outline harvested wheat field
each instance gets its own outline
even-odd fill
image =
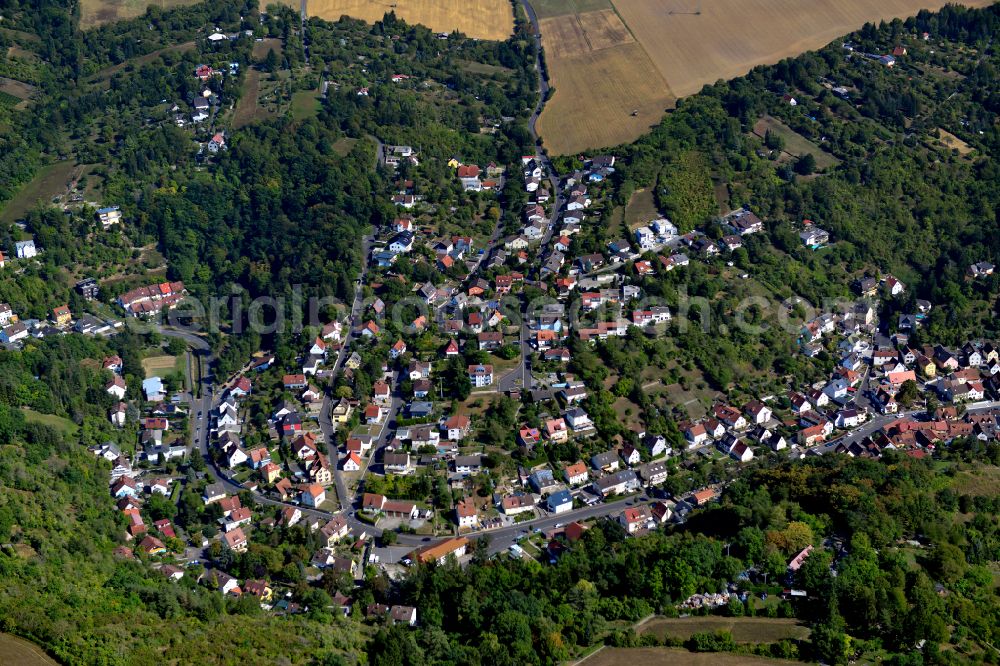
[[[537,128],[547,150],[554,154],[567,154],[591,148],[614,145],[633,139],[658,121],[675,100],[667,83],[648,56],[616,14],[610,10],[599,10],[576,14],[570,14],[541,20],[540,27],[550,82],[554,91],[538,120]]]
[[[369,0],[307,0],[307,15],[334,21],[345,15],[369,22],[380,21],[388,11],[394,11],[397,17],[411,24],[421,24],[437,32],[459,31],[470,37],[493,40],[505,40],[513,33],[513,9],[509,0],[468,0],[461,2],[450,0],[396,0],[392,3]],[[298,7],[298,1],[285,3]]]
[[[613,0],[615,7],[638,41],[646,47],[651,58],[677,95],[684,96],[696,93],[706,84],[743,75],[756,65],[773,63],[806,51],[823,47],[838,37],[858,29],[865,23],[913,15],[921,9],[937,10],[946,4],[944,0],[712,0]],[[972,6],[989,6],[993,0],[968,0],[960,4]]]

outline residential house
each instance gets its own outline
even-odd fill
[[[454,465],[455,473],[460,476],[465,477],[477,474],[482,470],[482,456],[478,455],[461,455],[454,458]]]
[[[284,389],[294,391],[306,389],[308,387],[308,383],[304,374],[291,374],[287,375],[284,375],[282,380]]]
[[[592,484],[595,491],[605,497],[622,494],[636,490],[641,486],[640,480],[633,470],[628,469],[608,474],[597,479]]]
[[[399,517],[412,519],[416,519],[419,514],[416,504],[410,501],[396,500],[391,500],[382,495],[367,493],[363,494],[362,510],[368,513],[381,513],[389,517]]]
[[[421,563],[427,563],[434,562],[442,566],[446,564],[450,558],[461,559],[466,553],[469,540],[464,537],[458,537],[444,540],[432,545],[426,546],[414,552],[410,557],[414,560]],[[412,615],[415,624],[415,609]]]
[[[546,439],[553,442],[563,442],[567,440],[569,435],[567,424],[564,418],[547,419],[544,426]]]
[[[503,497],[500,502],[500,509],[506,516],[511,516],[530,511],[533,511],[536,503],[535,497],[529,494],[514,494]]]
[[[768,407],[758,400],[752,400],[745,405],[743,409],[751,424],[757,425],[761,425],[771,420],[772,416],[772,412]]]
[[[546,503],[546,507],[549,512],[555,514],[561,514],[571,511],[573,507],[573,498],[568,490],[560,490],[551,494],[548,498]]]
[[[539,494],[544,494],[551,491],[559,485],[556,481],[552,470],[543,468],[535,471],[530,474],[528,480],[532,488]]]
[[[385,474],[394,474],[405,475],[411,473],[414,469],[411,463],[410,454],[406,452],[398,453],[383,453],[383,466]]]
[[[226,532],[222,535],[222,543],[226,549],[237,553],[241,553],[246,551],[248,543],[247,539],[241,527],[237,527],[236,529]]]
[[[654,486],[662,484],[666,479],[668,474],[666,464],[662,462],[651,462],[640,466],[637,470],[639,476],[647,486]]]
[[[530,450],[541,441],[541,433],[538,428],[524,427],[519,430],[518,437],[518,442],[521,447]]]
[[[581,460],[577,462],[566,466],[564,473],[567,483],[572,486],[582,485],[588,482],[589,478],[587,467]]]
[[[38,253],[35,245],[34,240],[15,241],[15,253],[18,259],[27,259],[35,257]]]
[[[115,375],[109,383],[105,387],[105,391],[120,401],[124,399],[127,389],[125,381],[119,376]]]
[[[447,434],[447,439],[451,441],[458,441],[462,439],[469,433],[471,425],[471,421],[468,416],[462,415],[453,415],[444,423],[444,429]]]
[[[468,365],[468,372],[470,381],[474,387],[479,388],[489,386],[493,384],[493,365]]]
[[[595,432],[595,427],[588,414],[582,408],[576,407],[566,411],[563,417],[565,421],[577,436]]]
[[[612,472],[619,469],[619,457],[616,451],[610,450],[595,455],[591,457],[590,462],[592,468],[597,471]]]
[[[456,520],[459,528],[473,528],[479,525],[479,513],[472,497],[465,497],[457,503],[455,508]]]
[[[651,459],[655,459],[664,455],[670,455],[672,450],[664,436],[660,435],[651,435],[643,437],[643,444],[649,453]]]
[[[633,534],[647,528],[653,519],[652,512],[648,506],[644,506],[630,507],[625,509],[619,517],[619,521],[628,534]]]
[[[706,443],[709,437],[707,430],[704,424],[700,423],[696,423],[690,425],[684,429],[684,435],[690,446],[695,447],[700,446]]]
[[[363,466],[363,461],[357,452],[351,451],[343,458],[341,469],[346,472],[359,472]]]

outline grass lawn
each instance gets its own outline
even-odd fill
[[[975,496],[996,496],[1000,491],[1000,467],[992,465],[979,465],[976,469],[961,471],[956,474],[953,483],[954,490],[959,494]]]
[[[153,356],[143,359],[142,364],[146,377],[159,376],[177,371],[183,373],[185,369],[185,356],[159,355],[161,356]]]
[[[320,103],[316,92],[311,90],[293,92],[291,103],[291,115],[294,120],[299,121],[314,117],[318,114]]]
[[[269,51],[273,49],[279,61],[283,55],[283,43],[281,39],[275,38],[268,38],[255,43],[252,49],[252,57],[256,60],[263,60],[267,55]]]
[[[627,229],[625,228],[624,217],[624,207],[618,206],[613,209],[608,220],[608,236],[612,238],[620,238],[626,235]]]
[[[0,94],[5,98],[0,100],[5,106],[10,106],[22,110],[27,107],[36,90],[35,86],[21,81],[4,77],[0,77]]]
[[[265,104],[261,104],[261,99],[262,84],[266,86],[272,98],[276,96],[276,85],[274,77],[255,68],[249,68],[244,83],[244,87],[234,113],[233,120],[233,126],[236,130],[257,120],[262,120],[274,114],[273,109],[269,109]],[[272,106],[276,103],[272,100]]]
[[[455,402],[452,406],[453,413],[469,416],[474,424],[478,416],[480,418],[495,400],[499,400],[502,396],[494,392],[485,394],[471,394],[469,398],[462,402]]]
[[[489,353],[489,364],[493,364],[494,383],[514,368],[519,365],[520,360],[520,356],[510,359],[504,359],[494,353]]]
[[[627,428],[637,428],[642,425],[641,416],[641,408],[626,397],[620,397],[615,400],[613,407],[619,422]]]
[[[652,634],[662,639],[667,636],[686,640],[696,633],[723,631],[730,632],[736,642],[749,643],[769,643],[787,639],[805,639],[810,631],[795,619],[780,618],[700,616],[683,618],[654,618],[636,628],[638,634]]]
[[[59,431],[66,437],[70,437],[75,435],[77,431],[77,427],[75,423],[66,418],[54,415],[37,412],[28,408],[22,408],[27,423],[47,425],[52,427]]]
[[[533,0],[531,3],[539,18],[547,18],[569,14],[580,13],[605,9],[610,9],[612,4],[607,0]]]
[[[656,206],[652,190],[646,189],[640,189],[633,193],[625,209],[624,218],[624,222],[630,231],[646,224],[655,219],[662,217]]]
[[[463,60],[459,61],[461,69],[472,74],[486,75],[501,74],[510,74],[512,70],[508,68],[489,64]]]
[[[359,139],[344,137],[335,142],[332,147],[335,153],[340,156],[343,157],[349,154]]]
[[[50,203],[53,198],[64,193],[76,167],[72,160],[64,160],[41,168],[33,179],[25,185],[21,189],[3,208],[0,212],[0,223],[12,223],[19,219],[39,202]]]

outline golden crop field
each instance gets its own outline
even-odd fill
[[[135,18],[145,13],[148,5],[154,5],[163,9],[167,9],[179,6],[194,4],[200,0],[80,0],[80,28],[85,29],[95,27],[121,19]]]
[[[614,9],[600,9],[608,0],[534,0],[540,20],[541,37],[554,93],[539,119],[538,128],[547,149],[561,155],[632,141],[661,119],[664,111],[676,98],[697,93],[704,85],[746,74],[754,66],[771,63],[823,46],[867,23],[913,15],[921,9],[939,10],[948,0],[609,0]],[[991,5],[994,0],[961,0],[961,4],[978,7]]]
[[[684,96],[696,93],[706,84],[743,75],[756,65],[771,64],[806,51],[822,47],[838,37],[858,29],[865,23],[912,15],[921,9],[937,10],[947,3],[943,0],[613,0],[615,7],[640,43],[646,46],[648,53],[675,93]],[[962,5],[987,6],[994,0],[966,0]]]
[[[307,15],[335,21],[345,15],[369,22],[380,21],[388,11],[394,11],[397,17],[411,24],[421,24],[437,32],[451,32],[457,30],[473,38],[496,40],[506,40],[513,33],[513,9],[509,0],[467,0],[463,2],[452,0],[396,0],[392,2],[369,0],[307,0]],[[299,2],[287,1],[293,6],[298,7]]]
[[[540,20],[540,27],[550,82],[554,91],[538,120],[537,128],[547,150],[555,154],[567,154],[591,148],[615,145],[633,139],[658,121],[675,100],[668,85],[647,54],[612,10],[598,10]]]

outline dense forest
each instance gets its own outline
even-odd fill
[[[789,463],[757,471],[729,486],[720,505],[693,518],[683,530],[628,539],[617,523],[603,523],[587,531],[550,566],[508,561],[478,562],[466,568],[420,568],[399,587],[399,599],[421,607],[425,624],[417,636],[395,629],[377,633],[368,647],[372,664],[484,663],[488,664],[555,663],[602,638],[615,645],[657,644],[656,639],[613,628],[618,620],[636,621],[651,613],[676,614],[675,605],[696,592],[718,592],[745,570],[750,574],[739,585],[756,591],[781,589],[788,559],[806,545],[833,542],[837,548],[816,551],[788,583],[810,591],[809,599],[770,606],[764,614],[805,618],[812,625],[812,640],[798,645],[782,642],[758,649],[762,654],[842,665],[859,653],[879,654],[890,664],[992,662],[1000,611],[990,568],[1000,554],[997,497],[967,496],[951,484],[960,458],[980,464],[1000,461],[1000,449],[995,444],[985,449],[956,443],[955,462],[931,463],[890,455],[881,462],[836,458]],[[733,600],[724,612],[738,616],[756,613],[752,594],[747,602]],[[926,545],[914,547],[903,541],[917,536]],[[762,585],[765,573],[778,584]]]

